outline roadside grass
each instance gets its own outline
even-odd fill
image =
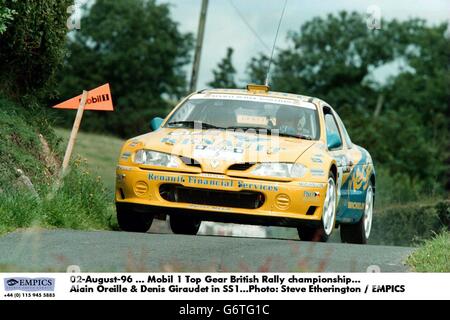
[[[119,156],[120,150],[124,142],[124,141],[118,138],[99,134],[79,132],[73,154],[74,156],[78,155],[86,159],[89,170],[95,175],[100,177],[110,194],[113,195],[115,180],[115,169]],[[63,142],[62,144],[65,148],[70,135],[70,130],[59,128],[55,130],[58,136],[62,138]]]
[[[424,245],[418,249],[411,255],[407,258],[407,264],[416,272],[450,272],[450,231],[446,231],[436,235],[433,239],[425,241]]]
[[[110,229],[113,223],[111,193],[106,190],[100,178],[93,174],[84,161],[75,157],[68,172],[64,178],[60,180],[62,149],[61,140],[53,130],[49,118],[43,109],[33,105],[25,107],[0,96],[0,235],[21,228],[29,228],[38,227],[51,228],[55,227],[87,230]]]
[[[10,232],[18,228],[40,227],[49,228],[53,227],[83,230],[104,230],[113,228],[115,222],[112,207],[109,200],[109,194],[99,179],[91,175],[82,160],[76,160],[71,169],[59,186],[55,184],[42,191],[40,197],[25,191],[20,192],[6,191],[0,193],[0,234]]]

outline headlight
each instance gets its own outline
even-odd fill
[[[178,157],[168,154],[154,151],[146,150],[138,150],[135,155],[134,160],[135,163],[139,164],[159,166],[167,167],[176,168],[180,166],[180,161]]]
[[[275,177],[286,178],[300,178],[304,176],[307,172],[307,168],[301,164],[293,163],[259,163],[251,173],[257,176]]]

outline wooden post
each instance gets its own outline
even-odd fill
[[[80,102],[76,116],[71,133],[68,143],[63,162],[62,169],[62,175],[64,175],[69,164],[71,156],[76,139],[83,114],[88,95],[88,91],[84,90]]]
[[[196,45],[194,59],[193,67],[191,77],[190,88],[190,92],[196,91],[197,86],[198,76],[200,65],[201,55],[202,49],[205,30],[206,18],[209,0],[202,0],[201,12],[200,15],[197,36]]]

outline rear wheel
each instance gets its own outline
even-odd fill
[[[170,226],[172,230],[173,233],[178,234],[192,235],[196,235],[200,227],[202,221],[189,217],[174,215],[175,216],[170,216]]]
[[[362,217],[358,223],[354,224],[341,224],[340,229],[341,241],[345,243],[366,244],[369,238],[372,226],[373,211],[374,195],[372,184],[370,181],[368,188],[366,192],[366,198],[365,202],[364,213]]]
[[[139,232],[143,233],[147,232],[150,228],[152,224],[154,216],[148,213],[137,212],[128,206],[123,205],[119,204],[116,204],[117,218],[120,229],[124,231],[131,232]]]
[[[326,196],[324,201],[323,212],[321,222],[319,226],[315,225],[317,226],[307,224],[301,225],[298,228],[297,227],[300,239],[304,241],[315,241],[326,242],[331,234],[335,226],[336,216],[336,207],[337,191],[334,174],[331,171],[329,174],[327,191]]]

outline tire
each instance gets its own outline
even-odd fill
[[[372,226],[373,212],[374,196],[372,183],[370,181],[366,193],[366,198],[365,202],[364,213],[359,221],[355,224],[341,224],[340,229],[340,233],[342,243],[363,244],[367,244],[370,234]]]
[[[332,233],[335,226],[336,220],[337,191],[334,174],[331,171],[329,174],[327,192],[324,202],[323,214],[321,220],[320,225],[302,224],[297,228],[300,240],[305,241],[326,242],[329,238]],[[328,207],[330,211],[328,211]]]
[[[117,216],[118,223],[121,230],[129,232],[136,232],[143,233],[147,232],[150,228],[152,224],[154,216],[152,214],[146,213],[136,212],[127,206],[116,204],[116,208]]]
[[[176,215],[174,216],[170,216],[170,226],[173,233],[177,234],[192,235],[196,235],[199,230],[201,223],[201,221],[190,217],[180,216]]]

